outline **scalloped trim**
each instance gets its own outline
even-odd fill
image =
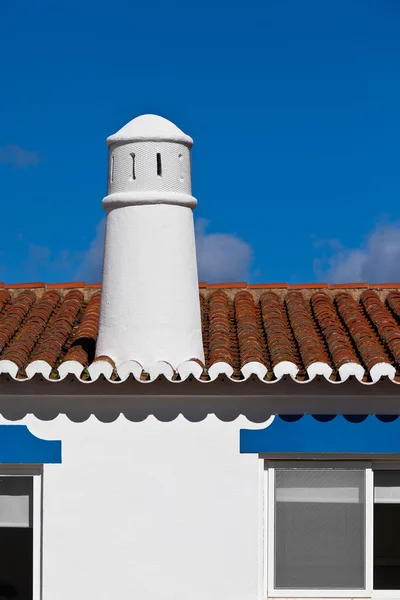
[[[335,382],[330,378],[332,374],[332,369],[327,363],[319,362],[313,363],[307,368],[308,380],[304,381],[297,378],[298,372],[297,366],[289,361],[282,361],[274,366],[273,371],[275,379],[271,378],[264,364],[255,361],[247,363],[241,368],[242,378],[233,377],[234,371],[232,366],[225,362],[214,363],[207,371],[201,362],[196,359],[187,360],[176,367],[165,361],[159,361],[155,363],[146,371],[138,361],[132,360],[116,365],[106,357],[99,357],[91,365],[86,367],[75,361],[64,361],[57,370],[52,368],[47,362],[40,360],[31,362],[26,368],[26,377],[18,376],[19,370],[17,363],[7,360],[0,360],[0,373],[6,374],[19,382],[28,381],[36,375],[40,375],[49,382],[59,382],[63,380],[69,375],[74,375],[81,383],[91,383],[98,380],[102,376],[111,383],[122,383],[131,377],[135,380],[144,383],[150,383],[163,376],[172,383],[177,383],[187,380],[190,376],[202,383],[210,383],[222,375],[235,382],[239,383],[253,377],[264,383],[274,384],[285,377],[289,377],[299,384],[309,383],[317,377],[324,377],[329,383],[336,384],[345,382],[351,375],[364,385],[371,385],[379,381],[382,377],[386,377],[394,383],[400,383],[394,379],[396,371],[394,367],[388,363],[378,363],[372,367],[370,373],[371,381],[362,381],[365,374],[363,367],[357,363],[346,363],[338,369],[340,380]]]

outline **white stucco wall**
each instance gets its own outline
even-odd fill
[[[118,365],[130,360],[135,360],[148,370],[158,361],[165,361],[176,367],[185,361],[195,358],[204,360],[193,217],[193,212],[189,207],[161,204],[124,206],[110,211],[107,216],[99,331],[96,347],[96,356],[109,356]]]
[[[231,422],[224,422],[212,415],[199,422],[190,422],[181,415],[173,421],[162,422],[151,416],[141,422],[131,422],[121,415],[115,422],[103,423],[93,416],[81,423],[72,422],[64,414],[47,423],[29,415],[18,423],[26,423],[33,434],[46,439],[61,439],[63,446],[63,464],[45,466],[43,481],[43,600],[133,599],[148,600],[156,598],[179,600],[254,600],[260,597],[260,549],[262,529],[260,461],[257,456],[239,454],[239,429],[259,427],[242,416]]]
[[[154,190],[152,191],[180,192],[186,194],[192,194],[191,175],[191,164],[190,149],[183,144],[160,141],[150,141],[146,142],[137,142],[114,144],[109,148],[109,165],[108,194],[131,191],[136,192]],[[157,153],[160,153],[162,176],[157,175]],[[135,157],[133,170],[133,156]]]

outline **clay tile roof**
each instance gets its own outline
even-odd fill
[[[266,345],[269,350],[269,354],[271,358],[271,366],[275,367],[279,362],[286,361],[292,362],[300,367],[301,364],[292,330],[290,327],[287,315],[286,307],[275,293],[271,292],[265,292],[260,296],[260,301],[262,324],[262,331],[264,332]]]
[[[328,285],[324,283],[296,285],[277,284],[212,284],[200,283],[199,288],[205,358],[201,378],[208,380],[214,368],[221,373],[228,365],[230,377],[238,380],[246,378],[251,371],[267,382],[288,374],[300,381],[309,379],[325,364],[330,381],[341,381],[351,374],[366,383],[376,382],[383,374],[397,380],[400,368],[400,284],[381,284],[373,286],[366,284]],[[69,371],[79,375],[90,380],[91,365],[107,363],[113,370],[113,377],[118,378],[117,368],[109,357],[100,357],[94,362],[100,307],[101,285],[78,282],[54,284],[19,284],[0,286],[0,372],[10,372],[17,379],[24,379],[41,370],[34,365],[46,365],[48,378],[59,380]]]

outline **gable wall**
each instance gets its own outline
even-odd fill
[[[177,600],[188,598],[214,600],[224,598],[254,600],[262,595],[262,463],[257,454],[240,454],[240,429],[262,429],[269,424],[271,412],[292,413],[372,413],[396,412],[398,404],[397,386],[390,383],[377,386],[347,385],[336,386],[322,381],[305,387],[292,382],[271,387],[262,383],[209,385],[157,383],[132,387],[106,384],[18,384],[5,382],[0,397],[1,423],[23,423],[39,438],[62,441],[62,464],[44,465],[43,488],[43,600],[100,599],[133,597],[148,600],[158,597]]]
[[[240,600],[258,598],[260,529],[259,461],[257,456],[239,454],[239,429],[255,426],[243,416],[227,423],[212,415],[199,422],[191,422],[182,416],[166,423],[150,416],[142,422],[130,422],[122,415],[113,422],[103,423],[93,416],[81,423],[72,421],[63,414],[47,423],[29,415],[22,420],[37,437],[62,440],[62,465],[44,465],[43,487],[43,600],[79,600],[135,597],[145,600],[157,597],[179,600],[188,598],[216,600],[225,597]]]

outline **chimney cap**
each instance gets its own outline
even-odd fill
[[[193,142],[192,138],[186,134],[170,121],[160,116],[150,114],[147,114],[136,117],[114,134],[107,138],[107,145],[109,146],[115,143],[139,141],[168,141],[180,143],[192,146]]]

